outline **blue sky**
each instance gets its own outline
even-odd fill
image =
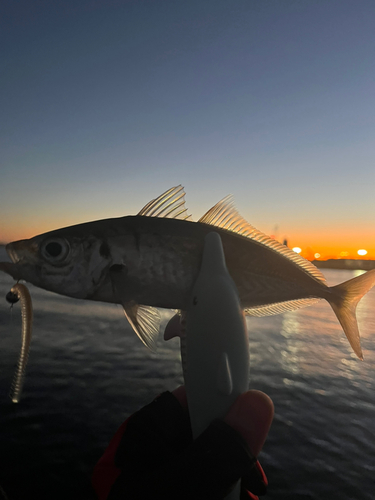
[[[241,213],[253,224],[268,233],[278,224],[280,236],[313,244],[320,240],[338,239],[374,247],[375,127],[375,2],[368,0],[300,0],[110,1],[5,1],[0,9],[1,69],[0,169],[0,241],[31,236],[39,232],[83,221],[135,213],[148,201],[175,184],[186,186],[187,204],[195,219],[225,195],[232,192]]]

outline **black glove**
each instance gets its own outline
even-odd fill
[[[121,472],[112,487],[108,500],[141,500],[161,498],[168,500],[218,500],[224,498],[241,477],[241,499],[257,498],[247,492],[257,495],[265,495],[267,482],[259,463],[251,454],[245,441],[240,434],[223,421],[217,419],[193,442],[188,414],[172,394],[165,392],[148,405],[130,417],[115,455],[115,465]]]

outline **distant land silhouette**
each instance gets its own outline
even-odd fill
[[[375,269],[375,260],[355,259],[330,259],[326,260],[313,260],[312,262],[315,266],[319,268],[347,270],[368,270]],[[5,248],[5,244],[0,243],[0,260],[10,260],[6,253]]]
[[[312,262],[316,267],[320,268],[337,269],[360,270],[368,270],[375,269],[375,260],[353,259],[329,259],[327,260],[313,260]]]

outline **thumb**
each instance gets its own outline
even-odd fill
[[[256,457],[261,450],[268,434],[272,421],[274,413],[274,408],[272,400],[265,393],[255,390],[251,390],[240,395],[230,409],[224,420],[228,424],[234,429],[241,434],[247,443],[252,454]]]

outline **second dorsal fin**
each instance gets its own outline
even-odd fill
[[[284,245],[266,235],[247,222],[238,212],[233,203],[233,197],[230,195],[220,201],[200,218],[198,222],[209,224],[231,231],[255,241],[273,250],[293,262],[318,281],[326,283],[325,277],[314,265]]]

